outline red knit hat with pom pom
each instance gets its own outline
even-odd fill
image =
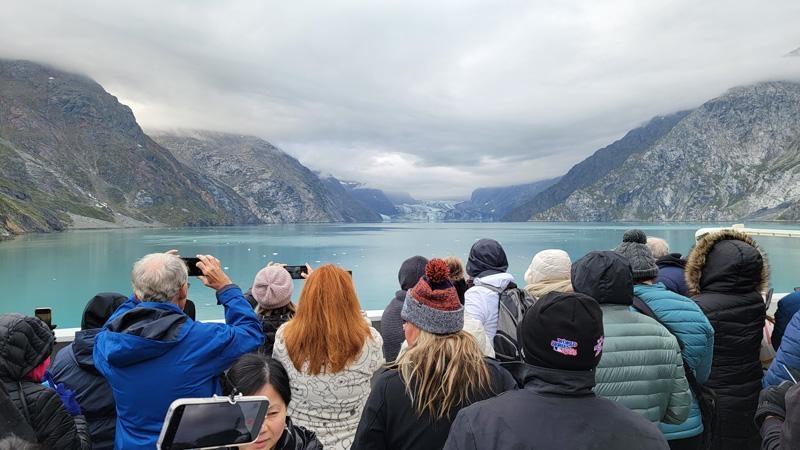
[[[425,267],[425,274],[415,286],[407,292],[401,316],[404,320],[413,324],[423,330],[437,334],[450,334],[460,331],[463,327],[463,307],[460,302],[456,291],[449,279],[449,270],[446,262],[441,259],[431,259]]]

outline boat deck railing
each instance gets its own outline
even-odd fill
[[[76,332],[80,331],[80,328],[58,328],[54,330],[56,340],[56,344],[54,347],[54,353],[67,345],[73,341]],[[365,314],[372,324],[373,327],[380,331],[383,310],[366,310]],[[789,293],[777,293],[773,295],[773,299],[767,311],[768,316],[773,316],[779,300]],[[202,320],[203,322],[216,323],[224,323],[224,319],[213,319],[209,320]]]

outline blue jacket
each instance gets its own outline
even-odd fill
[[[191,397],[208,397],[221,392],[218,376],[241,355],[256,350],[264,340],[260,322],[237,286],[229,285],[217,292],[218,302],[224,306],[226,324],[194,322],[172,303],[136,302],[132,299],[119,307],[95,339],[94,360],[96,368],[109,381],[116,403],[117,415],[115,449],[154,449],[168,408],[175,399]]]
[[[711,370],[714,340],[714,329],[698,305],[690,299],[667,289],[661,282],[654,285],[639,284],[634,287],[634,294],[640,298],[651,308],[658,318],[679,341],[683,348],[683,357],[694,373],[698,383],[703,384],[708,380]],[[682,439],[700,435],[703,431],[702,417],[697,400],[693,399],[691,411],[686,421],[680,424],[674,425],[660,423],[659,428],[668,440]]]
[[[95,368],[93,357],[93,351],[95,338],[100,329],[89,329],[76,332],[74,341],[57,353],[49,369],[57,383],[63,383],[74,391],[81,410],[86,419],[91,437],[92,449],[97,450],[113,449],[114,445],[116,414],[115,404],[111,389],[107,381]]]
[[[791,380],[784,366],[796,372],[800,372],[800,314],[795,314],[787,326],[780,345],[774,359],[762,381],[763,387],[780,384],[783,380]]]
[[[777,309],[774,316],[775,320],[775,323],[771,339],[771,343],[776,351],[779,349],[784,334],[790,321],[797,311],[800,311],[800,292],[792,292],[777,302]]]

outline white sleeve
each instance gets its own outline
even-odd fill
[[[486,303],[478,290],[473,287],[465,292],[465,302],[464,307],[465,315],[478,321],[485,326],[485,322],[488,318],[488,312],[486,307]]]

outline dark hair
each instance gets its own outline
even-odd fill
[[[245,395],[253,395],[265,385],[270,384],[277,392],[287,406],[291,400],[291,394],[289,378],[285,369],[279,361],[260,353],[250,353],[244,355],[237,360],[227,372],[228,391],[235,389]]]

